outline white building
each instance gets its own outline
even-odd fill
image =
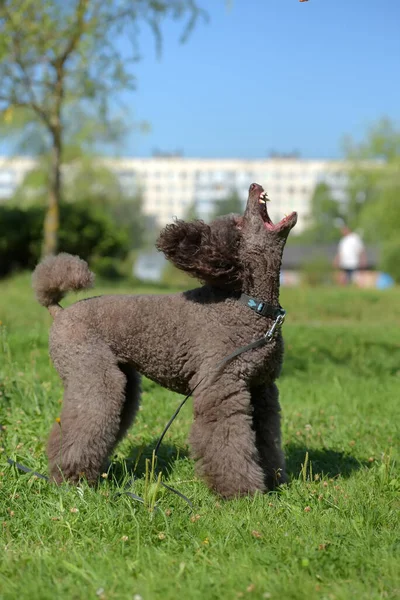
[[[22,182],[27,173],[35,167],[36,162],[33,158],[15,157],[0,157],[0,202],[10,198],[15,190]]]
[[[267,191],[271,201],[267,208],[273,221],[281,219],[286,213],[296,210],[299,215],[299,221],[295,231],[300,232],[306,225],[310,210],[310,201],[316,185],[321,182],[326,182],[331,188],[338,201],[343,201],[346,182],[346,164],[339,161],[313,160],[294,158],[274,158],[250,160],[238,159],[200,159],[170,156],[164,157],[117,159],[104,159],[103,163],[116,174],[125,192],[130,196],[141,190],[144,204],[144,212],[155,217],[159,225],[164,225],[174,217],[183,218],[193,204],[199,217],[207,220],[212,213],[215,201],[224,198],[235,189],[245,204],[247,197],[249,185],[254,182],[261,184]],[[35,166],[35,160],[27,158],[0,158],[0,201],[10,197],[16,188],[22,181],[27,172]]]

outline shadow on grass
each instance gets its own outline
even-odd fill
[[[312,466],[312,473],[324,475],[330,478],[340,476],[345,477],[350,477],[353,472],[362,468],[368,464],[366,461],[360,461],[344,452],[327,449],[311,449],[306,447],[293,444],[289,444],[285,449],[287,471],[290,477],[294,478],[298,478],[305,460],[306,454],[308,451],[308,459]]]
[[[132,447],[127,458],[112,463],[109,469],[109,476],[119,483],[123,480],[126,475],[139,479],[144,478],[146,471],[146,461],[149,461],[149,468],[151,468],[152,456],[158,440],[156,439],[145,445]],[[177,461],[185,459],[189,456],[188,451],[184,448],[168,444],[161,444],[158,452],[155,471],[157,474],[161,472],[164,480],[167,479],[174,466]]]
[[[361,461],[344,452],[327,449],[310,449],[303,445],[289,444],[285,449],[287,471],[290,478],[298,478],[305,460],[306,455],[308,451],[308,459],[312,466],[312,472],[331,478],[341,476],[345,478],[350,477],[353,472],[367,466],[367,461]],[[139,479],[144,478],[146,471],[146,461],[151,465],[152,456],[157,440],[153,440],[150,444],[132,447],[127,458],[113,463],[110,468],[109,475],[120,484],[126,475]],[[156,473],[162,472],[163,480],[167,480],[176,462],[188,458],[189,454],[187,449],[168,444],[162,444],[160,448],[155,469]]]

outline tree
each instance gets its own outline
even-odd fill
[[[123,190],[117,176],[97,158],[89,155],[78,158],[64,166],[65,170],[64,174],[63,197],[60,208],[67,204],[86,204],[90,208],[103,212],[117,228],[126,230],[129,238],[129,246],[131,250],[141,248],[146,242],[147,232],[153,228],[142,211],[143,199],[140,191],[128,196]],[[28,173],[8,204],[17,208],[46,207],[46,192],[48,180],[48,166],[45,156],[37,167]]]
[[[217,217],[232,213],[243,213],[243,202],[240,197],[236,190],[232,190],[232,192],[225,198],[220,200],[216,200],[214,205],[214,209],[212,218],[217,218]]]
[[[181,38],[184,40],[202,13],[193,0],[55,0],[3,0],[0,4],[0,112],[6,124],[40,126],[45,133],[50,159],[48,179],[48,201],[44,229],[44,254],[56,253],[60,202],[62,195],[62,165],[64,158],[65,121],[69,112],[88,107],[106,124],[110,114],[110,101],[120,90],[135,89],[135,80],[128,68],[138,57],[136,40],[139,23],[146,22],[153,30],[158,48],[161,42],[160,24],[167,17],[188,19]],[[123,54],[119,42],[126,35],[131,42],[129,55]]]
[[[352,225],[362,226],[366,240],[381,244],[381,267],[393,276],[396,280],[400,282],[400,270],[399,266],[400,252],[399,232],[400,228],[400,131],[389,119],[382,119],[369,130],[364,140],[360,143],[356,144],[350,140],[347,141],[347,152],[351,167],[349,174],[349,219]]]
[[[333,242],[338,240],[340,236],[340,232],[338,226],[338,222],[342,217],[340,204],[333,196],[330,188],[326,183],[320,182],[316,187],[313,194],[310,205],[310,215],[308,219],[308,224],[303,233],[293,237],[292,243],[319,244]]]
[[[118,118],[109,118],[106,124],[99,121],[81,107],[76,107],[72,114],[67,108],[63,124],[63,154],[62,159],[63,200],[69,202],[84,198],[95,201],[103,206],[118,200],[122,193],[121,186],[116,175],[104,167],[104,163],[94,150],[98,144],[111,145],[120,143],[124,136],[124,123]],[[22,183],[13,195],[12,202],[21,207],[36,205],[46,206],[46,193],[50,186],[51,154],[47,146],[46,137],[41,127],[35,121],[21,130],[21,123],[17,121],[2,127],[8,137],[16,140],[16,148],[23,153],[29,150],[37,156],[37,166],[27,173]]]
[[[117,176],[102,164],[98,157],[81,155],[69,160],[65,159],[63,166],[63,202],[73,203],[79,200],[83,200],[106,209],[124,198],[124,194]],[[47,190],[49,186],[49,157],[45,155],[39,159],[36,167],[28,172],[10,200],[12,204],[22,208],[34,205],[45,206]]]
[[[400,132],[389,118],[383,118],[368,129],[365,140],[359,143],[355,143],[349,135],[344,139],[344,148],[348,160],[358,164],[362,161],[378,161],[382,164],[388,164],[399,159],[400,155]]]
[[[187,208],[185,212],[184,219],[184,220],[189,221],[197,220],[199,217],[198,215],[196,203],[193,201]]]
[[[388,225],[392,218],[385,219],[392,211],[387,212],[387,208],[383,206],[391,195],[398,199],[398,191],[400,176],[400,132],[390,120],[385,118],[379,121],[369,129],[365,138],[361,143],[355,143],[349,136],[345,141],[344,145],[348,160],[351,166],[349,173],[348,198],[347,211],[349,223],[354,226],[362,225],[367,227],[367,236],[371,228],[369,223],[377,217],[377,213],[381,214],[383,220],[387,219]]]
[[[349,218],[353,225],[362,225],[368,238],[374,241],[397,237],[400,225],[400,132],[390,120],[382,119],[367,132],[366,139],[357,145],[349,139],[347,143],[347,152],[351,167],[349,174],[349,185],[348,190],[349,202],[348,206]]]
[[[134,196],[120,198],[118,202],[113,203],[110,208],[110,212],[114,220],[118,227],[127,229],[129,238],[130,250],[136,250],[150,245],[152,246],[155,240],[157,228],[155,226],[154,217],[144,214],[142,209],[143,205],[143,200],[141,192],[137,192]],[[151,244],[148,243],[151,238]]]

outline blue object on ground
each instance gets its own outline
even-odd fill
[[[379,289],[387,289],[393,287],[395,283],[394,280],[389,274],[385,273],[379,273],[376,282],[376,288]]]

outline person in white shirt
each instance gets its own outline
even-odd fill
[[[344,282],[348,284],[352,283],[356,272],[358,270],[366,267],[367,263],[365,248],[362,239],[357,233],[352,231],[346,224],[341,227],[342,238],[339,243],[337,253],[334,262],[334,267],[341,269],[344,274]]]

